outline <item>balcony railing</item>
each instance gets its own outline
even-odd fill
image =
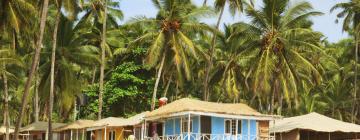
[[[190,133],[190,135],[189,135],[186,133],[182,134],[172,135],[161,136],[153,138],[154,137],[148,137],[143,140],[275,140],[275,138],[274,136],[270,136],[264,137],[256,135],[240,135],[222,134],[206,134]]]

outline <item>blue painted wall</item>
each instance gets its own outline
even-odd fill
[[[174,124],[175,119],[168,119],[170,120],[166,120],[165,123],[165,135],[174,135],[175,130],[174,132],[174,126],[175,122]]]
[[[171,135],[180,134],[181,130],[181,119],[179,118],[175,118],[173,119],[169,119],[165,121],[165,135]],[[192,128],[192,133],[200,133],[200,127],[199,129],[200,124],[200,120],[198,116],[195,116],[191,118],[193,127],[192,125],[193,130]],[[175,128],[174,126],[175,124]]]
[[[256,120],[242,120],[242,124],[241,131],[242,137],[239,136],[238,139],[247,140],[252,140],[256,139],[257,131],[257,124]],[[165,135],[173,135],[180,134],[181,130],[181,122],[180,118],[175,118],[173,119],[169,119],[165,121]],[[225,132],[224,118],[216,117],[211,117],[211,126],[212,126],[211,130],[212,134],[224,134]],[[200,133],[201,131],[199,125],[200,127],[200,120],[198,116],[195,116],[191,118],[193,123],[192,129],[193,128],[192,134],[193,133]],[[235,139],[235,135],[234,137],[228,137],[232,140]],[[250,128],[247,127],[250,126]]]
[[[176,118],[175,121],[175,134],[180,134],[181,132],[181,122],[180,118]]]
[[[211,117],[211,130],[212,134],[224,134],[225,130],[224,129],[224,118],[215,117]]]

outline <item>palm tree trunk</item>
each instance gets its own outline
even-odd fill
[[[203,2],[203,6],[206,6],[207,4],[207,0],[204,0]]]
[[[37,45],[35,49],[35,53],[32,61],[32,65],[27,79],[25,84],[24,91],[22,98],[22,103],[19,112],[19,116],[17,119],[14,135],[14,140],[18,140],[20,127],[21,127],[22,122],[26,107],[28,103],[28,100],[27,100],[29,93],[30,89],[34,74],[36,71],[37,66],[38,62],[40,59],[40,55],[43,38],[45,28],[46,24],[46,20],[48,9],[49,0],[44,0],[43,5],[43,7],[40,22],[40,34],[37,43]]]
[[[172,81],[172,74],[171,72],[169,80],[165,88],[163,96],[164,97],[168,96],[167,95],[170,84]]]
[[[36,71],[34,77],[34,95],[35,93],[34,97],[35,95],[34,100],[34,121],[37,122],[39,121],[39,101],[38,86],[39,86],[38,83],[39,75],[38,71]],[[33,43],[32,42],[33,46],[37,46]],[[37,69],[39,68],[39,64],[36,65],[38,65],[37,68]]]
[[[352,123],[355,123],[355,112],[357,100],[357,84],[358,68],[357,66],[358,62],[358,36],[356,32],[355,39],[355,70],[354,85],[354,91],[352,109],[352,114],[351,114],[352,116],[351,117]]]
[[[206,73],[204,83],[204,89],[203,98],[204,98],[203,100],[207,101],[209,97],[209,88],[208,88],[210,72],[212,68],[213,58],[215,48],[216,38],[216,33],[214,33],[213,36],[211,44],[210,53],[210,59],[209,59],[207,68],[205,72]],[[216,29],[219,29],[220,23],[221,20],[223,15],[224,9],[224,7],[222,7],[222,8],[219,15],[216,26]]]
[[[96,66],[95,64],[93,68],[92,79],[91,84],[94,84],[95,83],[96,73]]]
[[[153,94],[151,108],[152,111],[155,110],[155,106],[156,96],[157,91],[160,80],[160,79],[162,72],[165,61],[166,55],[166,53],[164,53],[164,54],[161,61],[160,66],[158,71],[156,80],[153,92]]]
[[[104,81],[104,77],[105,61],[106,38],[106,31],[107,13],[107,0],[104,0],[104,14],[102,34],[101,53],[101,60],[100,71],[99,94],[99,106],[98,119],[101,119],[102,117],[102,109],[103,103]]]
[[[48,140],[52,140],[53,139],[52,130],[52,116],[54,100],[54,91],[55,71],[54,73],[55,69],[56,54],[57,40],[57,36],[58,28],[60,20],[61,14],[61,5],[59,5],[59,6],[57,9],[56,19],[53,34],[53,40],[51,60],[51,64],[50,81],[50,85],[49,102],[49,112],[48,118],[49,116],[48,123]],[[62,3],[60,2],[59,2],[60,4]]]
[[[9,117],[9,109],[8,98],[9,100],[8,91],[8,82],[7,77],[5,72],[3,72],[3,76],[4,90],[4,117],[5,115],[4,122],[6,128],[5,139],[5,140],[9,140],[10,133],[9,130],[10,127],[9,120],[10,122]],[[6,70],[6,68],[5,64],[3,65],[5,70]]]

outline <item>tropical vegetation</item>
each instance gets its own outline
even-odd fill
[[[171,101],[186,97],[195,98],[206,101],[247,104],[263,113],[290,116],[305,114],[315,111],[337,119],[360,124],[359,78],[358,73],[360,14],[360,0],[354,0],[336,4],[330,12],[340,11],[337,15],[337,21],[343,20],[343,29],[350,36],[331,44],[323,33],[313,30],[313,18],[325,14],[317,11],[307,1],[295,2],[288,0],[262,0],[262,5],[258,5],[250,0],[214,0],[214,4],[204,0],[202,6],[190,0],[151,0],[157,11],[156,17],[137,16],[125,21],[122,18],[128,14],[121,11],[121,1],[113,0],[3,0],[0,5],[0,112],[4,112],[0,119],[5,126],[15,126],[17,133],[21,126],[38,121],[48,121],[50,129],[53,122],[67,122],[78,119],[99,119],[110,116],[125,117],[148,110],[157,108],[157,98],[166,97]],[[251,20],[227,24],[221,22],[226,8],[232,16],[244,15]],[[208,18],[216,18],[215,25],[208,24],[202,21]],[[52,139],[50,130],[48,140]],[[9,140],[9,134],[4,139]]]

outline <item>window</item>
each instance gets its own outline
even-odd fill
[[[182,132],[181,130],[182,133],[187,133],[188,131],[188,118],[182,118],[182,123],[181,128]],[[190,120],[190,132],[192,132],[192,120]]]
[[[225,134],[234,135],[241,134],[241,120],[230,119],[226,119],[225,122]]]

